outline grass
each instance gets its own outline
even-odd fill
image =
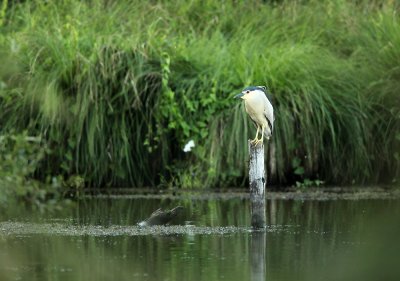
[[[246,85],[267,85],[274,96],[276,121],[274,136],[268,147],[269,174],[274,184],[288,184],[304,180],[322,180],[330,184],[393,182],[399,178],[400,108],[398,94],[400,87],[400,44],[398,8],[393,1],[370,2],[366,1],[283,1],[272,5],[259,2],[234,4],[209,1],[163,1],[122,3],[117,1],[86,1],[65,0],[56,2],[31,1],[3,4],[0,32],[1,57],[8,67],[0,67],[0,117],[1,133],[28,130],[29,134],[43,138],[53,152],[42,161],[36,173],[40,178],[50,174],[61,174],[66,178],[77,175],[84,177],[89,186],[138,186],[164,184],[186,187],[244,185],[246,177],[247,141],[255,133],[241,105],[231,98]],[[181,149],[192,138],[197,145],[192,153],[186,154]]]

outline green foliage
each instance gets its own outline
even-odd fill
[[[245,85],[268,85],[274,97],[276,116],[275,132],[268,153],[271,178],[280,184],[294,183],[300,179],[320,179],[327,183],[368,183],[396,180],[399,176],[400,166],[398,158],[399,142],[395,137],[400,131],[399,77],[400,39],[396,4],[389,1],[376,4],[362,1],[356,4],[351,1],[284,1],[278,4],[267,4],[260,1],[249,3],[223,3],[208,1],[64,1],[27,1],[8,6],[0,37],[1,59],[6,63],[0,66],[0,123],[2,132],[27,130],[30,135],[41,135],[54,153],[42,161],[36,175],[48,173],[69,176],[78,175],[94,186],[140,186],[164,183],[183,185],[223,186],[244,184],[246,179],[247,141],[255,133],[241,105],[231,98]],[[192,138],[197,146],[188,155],[182,152],[183,145]]]
[[[49,152],[47,147],[42,144],[40,137],[29,137],[25,133],[18,135],[4,135],[0,136],[0,199],[1,207],[6,207],[12,204],[13,200],[23,200],[38,208],[50,207],[58,202],[60,185],[60,179],[56,177],[48,177],[45,184],[31,178],[40,164]],[[50,203],[46,207],[43,202]]]
[[[2,3],[0,7],[0,28],[3,25],[5,16],[6,15],[8,0],[2,0]]]
[[[304,178],[305,174],[305,168],[302,166],[301,161],[302,160],[297,157],[296,157],[292,159],[292,163],[293,173],[297,178],[295,182],[295,186],[298,188],[317,187],[321,187],[324,183],[324,181],[318,179],[314,179],[314,180],[308,178]]]

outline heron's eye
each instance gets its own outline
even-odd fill
[[[248,91],[247,89],[246,94],[250,93],[249,89]]]

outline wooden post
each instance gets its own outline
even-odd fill
[[[264,163],[264,144],[259,144],[256,146],[252,145],[250,139],[248,142],[249,154],[250,158],[249,163],[249,180],[250,192],[251,214],[251,223],[252,227],[257,228],[264,228],[266,223],[265,185],[266,181],[266,177]]]

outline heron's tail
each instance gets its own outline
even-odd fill
[[[270,139],[271,135],[272,137],[272,132],[270,128],[268,127],[267,126],[264,130],[264,138],[269,139]]]

